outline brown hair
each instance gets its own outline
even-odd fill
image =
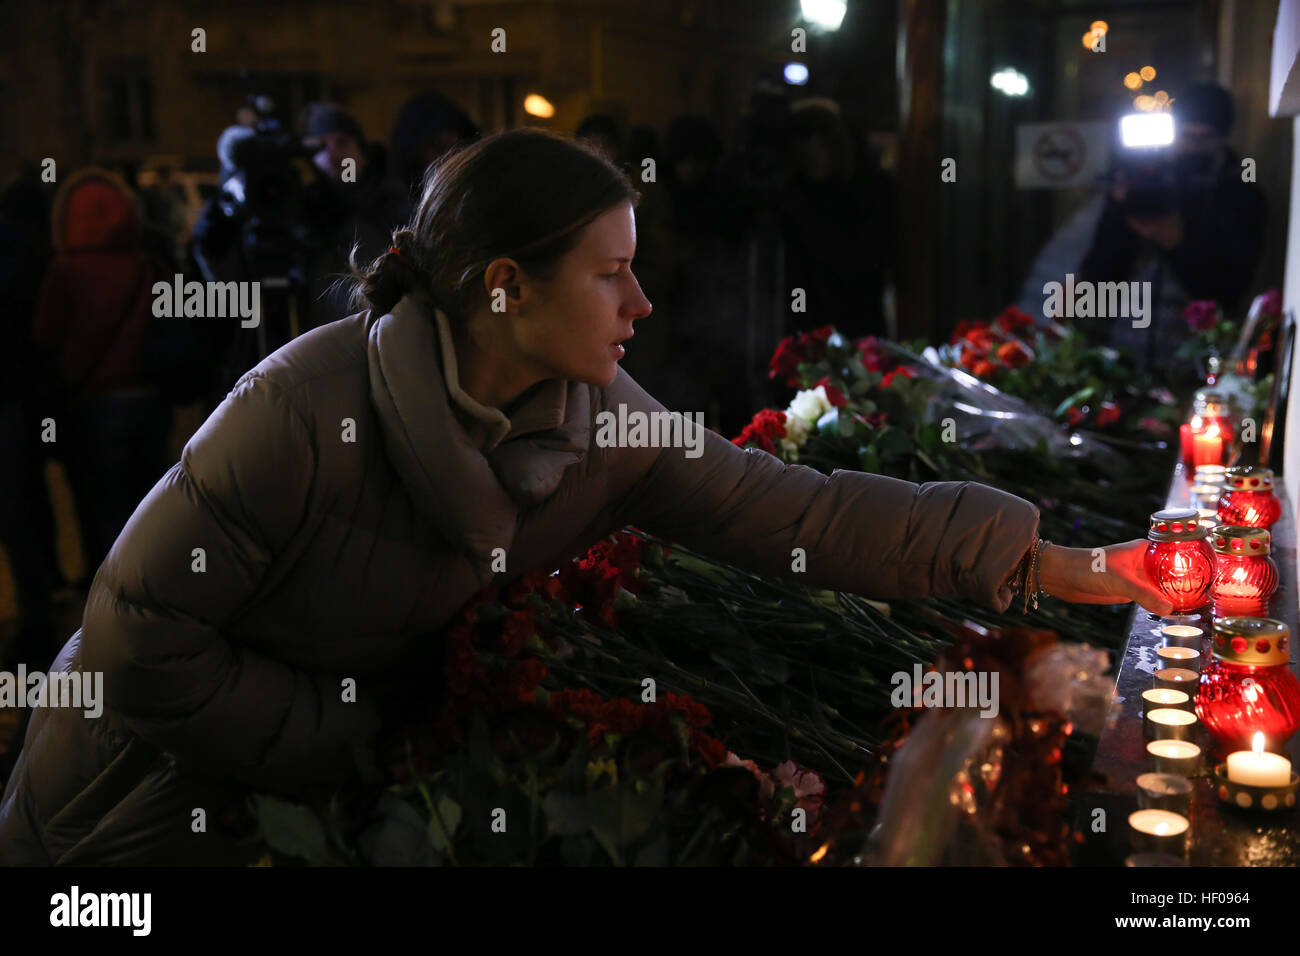
[[[480,282],[487,266],[496,258],[511,257],[531,276],[545,282],[554,278],[563,257],[576,245],[583,227],[620,202],[639,203],[640,194],[620,169],[594,149],[559,134],[531,127],[497,133],[448,152],[427,170],[413,221],[393,233],[392,245],[399,253],[385,252],[364,272],[357,267],[355,246],[349,261],[354,279],[353,305],[386,313],[408,292],[422,291],[455,322],[464,322],[487,295]]]

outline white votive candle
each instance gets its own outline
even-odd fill
[[[1191,705],[1191,699],[1189,694],[1183,691],[1160,688],[1154,688],[1142,691],[1142,697],[1144,704],[1144,709],[1171,708],[1189,709]]]
[[[1152,756],[1154,768],[1158,772],[1189,776],[1196,772],[1201,762],[1201,748],[1193,742],[1183,740],[1159,739],[1147,743],[1147,751]]]
[[[1249,751],[1238,751],[1229,754],[1227,758],[1227,771],[1228,779],[1237,784],[1260,787],[1275,787],[1289,785],[1291,778],[1291,762],[1282,755],[1265,752],[1263,748],[1263,733],[1256,733],[1252,743],[1253,749]]]
[[[1200,657],[1199,651],[1192,648],[1180,646],[1167,646],[1158,648],[1156,652],[1161,661],[1171,667],[1187,668],[1193,670],[1199,669]]]
[[[1165,625],[1159,631],[1169,645],[1187,646],[1198,644],[1204,633],[1201,628],[1189,625],[1179,624]]]
[[[1155,772],[1142,774],[1137,778],[1138,798],[1139,808],[1167,810],[1189,816],[1192,785],[1185,776]]]
[[[1193,736],[1198,719],[1196,715],[1191,711],[1169,707],[1150,710],[1144,714],[1144,724],[1148,740],[1167,739],[1188,740]]]
[[[1132,842],[1136,848],[1159,852],[1170,852],[1180,856],[1184,852],[1186,835],[1190,825],[1188,818],[1175,812],[1157,809],[1141,809],[1129,815],[1128,820],[1132,832]]]
[[[1154,686],[1158,688],[1185,690],[1195,686],[1200,676],[1197,671],[1182,667],[1169,667],[1155,672],[1154,679]]]
[[[1201,748],[1191,741],[1163,739],[1147,743],[1147,751],[1152,756],[1154,769],[1158,772],[1175,774],[1183,776],[1190,776],[1196,772],[1201,762]]]

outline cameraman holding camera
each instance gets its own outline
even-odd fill
[[[368,144],[356,119],[333,105],[318,103],[307,108],[301,137],[295,136],[274,117],[274,104],[268,97],[250,97],[255,113],[252,125],[234,125],[224,131],[218,144],[223,180],[221,192],[206,204],[193,230],[194,256],[207,282],[260,282],[262,321],[256,335],[242,336],[232,329],[224,377],[228,386],[251,366],[298,334],[347,314],[346,294],[336,280],[347,274],[347,257],[353,243],[359,242],[361,258],[372,258],[383,252],[400,213],[401,195],[384,177],[385,160],[377,144]]]
[[[1226,142],[1235,115],[1231,93],[1216,85],[1202,84],[1193,87],[1174,102],[1176,138],[1172,148],[1144,156],[1129,154],[1119,161],[1093,241],[1079,268],[1079,279],[1094,282],[1151,281],[1152,315],[1150,328],[1133,328],[1129,321],[1095,320],[1082,323],[1085,332],[1111,346],[1132,348],[1140,369],[1148,372],[1169,364],[1177,347],[1191,335],[1182,314],[1187,301],[1215,300],[1227,312],[1238,302],[1251,284],[1260,257],[1267,201],[1255,183],[1244,181],[1241,160]]]

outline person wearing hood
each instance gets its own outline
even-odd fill
[[[621,527],[635,526],[758,573],[885,599],[954,593],[1005,611],[1018,588],[1091,603],[1138,602],[1160,614],[1172,607],[1142,573],[1145,538],[1107,548],[1105,570],[1095,571],[1094,552],[1042,543],[1034,503],[968,480],[918,484],[861,472],[819,473],[698,428],[686,444],[608,441],[607,417],[670,415],[619,366],[635,327],[652,309],[632,271],[637,193],[624,173],[597,152],[546,130],[520,129],[490,136],[439,161],[414,218],[359,277],[361,311],[297,337],[245,374],[141,505],[94,581],[82,626],[66,642],[52,670],[103,676],[102,715],[67,706],[37,709],[0,804],[0,853],[8,863],[77,865],[248,862],[249,848],[214,824],[252,790],[293,795],[360,776],[387,715],[384,702],[418,696],[435,706],[444,629],[479,589],[568,561]],[[793,549],[804,550],[806,570],[791,572]],[[206,809],[207,829],[192,826],[198,807]]]
[[[303,131],[305,140],[316,148],[312,161],[320,176],[307,186],[304,204],[307,231],[312,238],[305,276],[310,312],[302,326],[307,329],[336,320],[345,306],[350,292],[346,282],[346,268],[354,243],[361,258],[372,259],[383,250],[402,213],[402,196],[385,175],[385,155],[379,144],[368,142],[357,120],[339,107],[318,102],[307,108]]]
[[[167,263],[142,249],[142,219],[132,191],[115,172],[90,166],[73,174],[55,193],[51,218],[51,236],[55,254],[43,279],[34,313],[32,336],[36,346],[48,354],[67,414],[54,413],[55,440],[69,448],[65,458],[79,514],[88,568],[98,568],[141,498],[167,469],[166,454],[171,422],[171,406],[148,373],[141,350],[152,314],[153,283],[173,278]]]

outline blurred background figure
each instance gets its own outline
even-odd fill
[[[30,336],[38,292],[49,258],[49,199],[35,176],[15,180],[0,195],[0,292],[6,305],[0,323],[0,543],[6,551],[16,587],[20,616],[17,634],[0,656],[1,670],[19,662],[43,666],[57,650],[52,618],[51,595],[62,576],[56,562],[53,519],[44,472],[47,445],[40,440],[42,419],[54,410]]]
[[[575,138],[586,143],[596,149],[612,161],[620,165],[624,165],[623,146],[623,133],[620,125],[612,116],[605,114],[592,114],[582,120],[575,131]]]
[[[464,110],[448,97],[432,90],[412,95],[401,107],[394,122],[389,141],[389,176],[403,192],[404,200],[398,217],[403,224],[410,219],[425,171],[448,151],[461,144],[471,142],[479,137],[480,131]]]
[[[317,147],[311,159],[320,176],[308,185],[303,206],[307,242],[306,283],[309,311],[301,332],[336,320],[349,313],[347,284],[339,279],[347,274],[348,255],[355,243],[359,261],[371,261],[387,250],[393,230],[402,223],[404,195],[386,176],[386,151],[378,144],[368,142],[357,120],[334,104],[316,103],[307,108],[302,131],[307,148]]]
[[[861,188],[855,172],[865,157],[856,157],[853,139],[834,100],[820,98],[798,102],[793,109],[792,130],[795,169],[783,206],[783,233],[786,239],[788,279],[790,287],[805,289],[808,311],[794,316],[797,329],[804,331],[833,323],[846,338],[885,334],[883,306],[886,250],[890,223],[880,195],[870,195]]]
[[[1235,116],[1231,93],[1213,84],[1196,84],[1172,101],[1175,137],[1171,147],[1136,149],[1119,144],[1106,201],[1091,243],[1078,269],[1078,279],[1096,282],[1132,281],[1151,282],[1151,328],[1135,329],[1130,321],[1108,319],[1078,320],[1094,339],[1133,349],[1142,370],[1155,370],[1169,365],[1178,346],[1192,334],[1182,314],[1190,300],[1214,300],[1228,313],[1237,307],[1254,281],[1261,253],[1267,209],[1263,194],[1254,181],[1244,181],[1240,157],[1226,143]]]
[[[50,225],[54,255],[41,287],[34,314],[33,339],[52,364],[48,380],[56,385],[61,412],[49,415],[57,421],[57,442],[67,448],[65,460],[77,502],[88,569],[97,569],[138,503],[167,468],[167,440],[171,422],[170,404],[146,373],[142,350],[152,312],[152,287],[156,281],[172,279],[172,266],[142,248],[141,218],[130,189],[120,176],[99,167],[87,167],[69,177],[55,195]]]

